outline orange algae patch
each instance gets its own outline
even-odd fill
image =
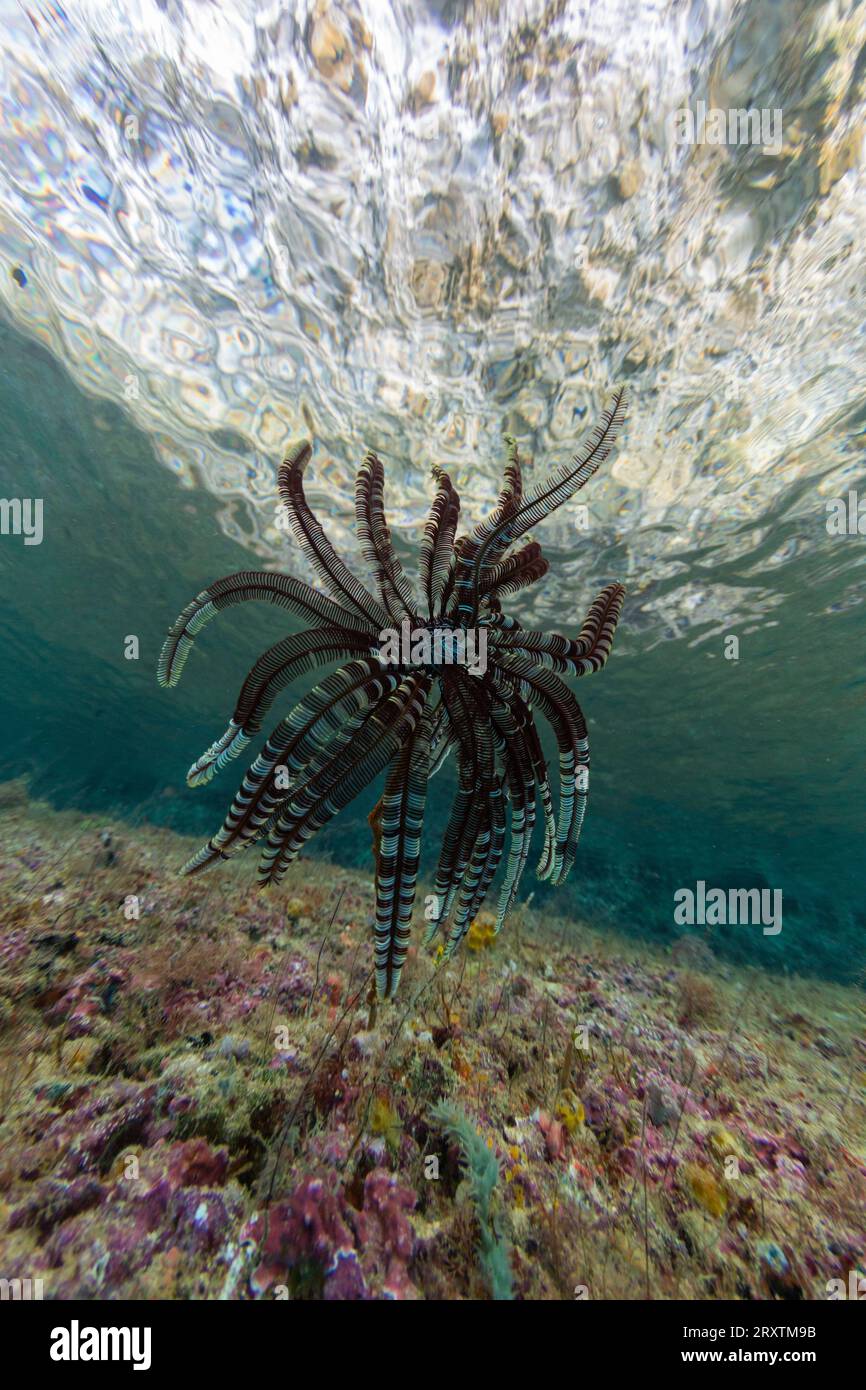
[[[370,1130],[374,1135],[384,1138],[390,1150],[395,1151],[399,1148],[402,1131],[402,1124],[398,1113],[385,1096],[377,1096],[372,1103],[369,1121]]]
[[[476,953],[491,947],[496,942],[495,919],[492,913],[482,913],[473,921],[466,938],[466,945],[468,949]]]
[[[696,1164],[686,1164],[683,1170],[683,1174],[696,1202],[713,1216],[719,1218],[724,1215],[728,1205],[726,1193],[712,1173]]]
[[[707,1136],[707,1146],[717,1159],[722,1160],[732,1155],[738,1157],[745,1157],[744,1152],[739,1140],[721,1125],[716,1125],[709,1132]]]
[[[454,1071],[461,1079],[468,1080],[473,1074],[471,1065],[459,1047],[452,1045],[451,1063]]]
[[[583,1104],[571,1091],[565,1091],[556,1107],[556,1116],[562,1123],[569,1135],[573,1135],[585,1122],[585,1109]]]

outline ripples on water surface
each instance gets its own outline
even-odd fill
[[[274,468],[288,440],[303,431],[317,440],[309,493],[341,547],[352,551],[353,472],[367,445],[385,458],[394,528],[408,549],[417,543],[434,460],[451,468],[472,520],[491,502],[508,430],[539,473],[566,458],[614,379],[630,383],[630,418],[612,466],[542,532],[553,571],[521,609],[534,622],[567,627],[599,586],[620,577],[630,590],[612,664],[581,693],[593,733],[594,788],[574,906],[613,909],[639,931],[669,920],[672,887],[697,879],[782,885],[803,948],[794,961],[844,971],[863,946],[858,873],[864,763],[864,536],[828,536],[826,501],[863,485],[866,15],[858,6],[752,3],[332,5],[134,3],[20,7],[2,0],[0,208],[5,496],[43,491],[47,533],[40,549],[3,546],[7,769],[27,768],[50,795],[141,803],[180,779],[192,756],[222,728],[227,704],[274,616],[210,631],[177,697],[157,693],[150,660],[173,613],[210,578],[251,559],[305,572],[274,519]],[[673,144],[666,118],[697,101],[782,110],[781,149]],[[154,815],[209,831],[231,789],[158,798]],[[141,669],[118,660],[124,633],[142,634]],[[359,862],[369,846],[361,811],[354,824]],[[725,661],[723,637],[740,637],[740,661]],[[38,338],[69,377],[32,346]]]

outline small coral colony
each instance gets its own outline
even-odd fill
[[[258,659],[243,684],[227,731],[190,767],[189,785],[205,784],[258,734],[274,700],[291,681],[316,666],[342,662],[277,724],[243,780],[220,830],[184,867],[192,874],[261,841],[259,877],[264,885],[281,879],[310,838],[387,768],[384,790],[371,818],[376,838],[375,970],[378,995],[393,996],[407,954],[428,782],[453,750],[458,783],[436,870],[427,942],[442,931],[446,958],[456,951],[489,893],[504,853],[509,814],[510,843],[495,916],[498,932],[518,892],[539,805],[544,829],[538,876],[560,885],[572,867],[587,801],[589,750],[585,718],[564,676],[580,677],[604,667],[623,605],[624,588],[612,582],[592,602],[577,638],[525,628],[503,611],[503,600],[542,579],[549,567],[537,540],[516,544],[581,489],[610,453],[624,417],[625,393],[615,390],[598,425],[572,460],[525,490],[516,442],[508,437],[503,484],[494,511],[468,534],[456,537],[461,501],[446,471],[433,468],[436,490],[420,544],[417,587],[410,582],[393,548],[384,510],[384,468],[376,454],[368,453],[356,477],[356,534],[374,583],[366,588],[338,555],[306,500],[302,479],[313,449],[306,440],[291,447],[278,473],[279,493],[297,541],[327,594],[286,573],[242,571],[214,582],[187,605],[170,630],[157,667],[161,685],[175,686],[197,633],[222,609],[247,600],[270,602],[305,620],[308,626],[276,643]],[[559,750],[559,803],[557,816],[537,722],[539,714],[548,722]]]

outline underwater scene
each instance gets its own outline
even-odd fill
[[[800,1305],[866,1299],[866,915],[863,832],[866,761],[866,7],[847,0],[260,0],[0,1],[0,1296],[25,1302],[474,1300],[726,1304]],[[76,1321],[51,1350],[54,1360],[100,1359]]]

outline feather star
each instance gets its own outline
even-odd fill
[[[375,975],[379,997],[393,996],[407,955],[428,782],[453,750],[459,782],[441,846],[426,942],[443,932],[445,958],[453,955],[483,904],[504,855],[507,813],[510,806],[510,843],[495,916],[498,933],[517,894],[540,804],[544,839],[537,877],[560,885],[572,868],[587,800],[589,748],[584,715],[563,676],[579,677],[602,669],[609,655],[624,596],[623,585],[612,582],[594,599],[576,639],[526,628],[502,612],[502,599],[540,580],[549,568],[537,541],[511,547],[578,491],[609,455],[624,416],[625,394],[616,389],[601,420],[572,461],[524,492],[517,446],[509,437],[502,489],[493,512],[470,533],[455,540],[461,503],[447,472],[433,469],[436,491],[420,543],[418,596],[393,549],[384,511],[384,466],[368,452],[356,478],[356,527],[361,550],[373,576],[375,593],[363,585],[337,553],[305,499],[302,477],[313,450],[306,440],[291,447],[278,473],[278,489],[295,537],[328,595],[283,572],[241,572],[218,580],[189,603],[170,630],[157,667],[160,685],[175,686],[197,633],[223,608],[253,599],[278,605],[309,624],[261,655],[243,683],[228,730],[189,768],[189,785],[203,785],[252,741],[280,690],[313,666],[342,662],[276,726],[244,778],[220,830],[183,868],[194,874],[259,840],[263,845],[258,876],[263,885],[280,880],[311,837],[387,768],[384,791],[370,820],[376,831]],[[559,750],[559,804],[557,817],[535,715],[549,723]],[[472,647],[475,665],[460,659]]]

